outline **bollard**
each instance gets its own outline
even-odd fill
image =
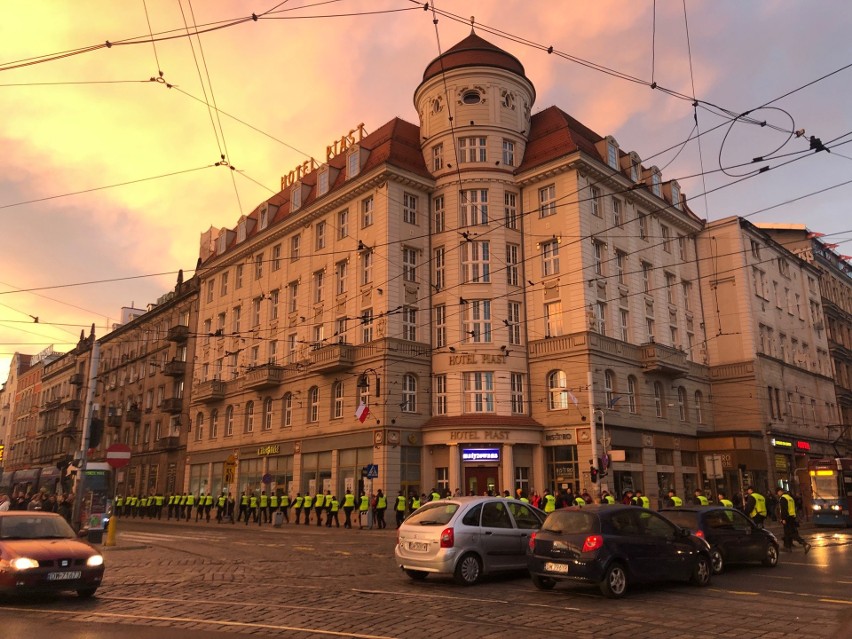
[[[107,527],[107,534],[104,546],[116,546],[116,517],[112,516],[109,520]]]

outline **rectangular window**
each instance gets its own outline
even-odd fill
[[[403,222],[410,224],[417,224],[417,197],[414,195],[407,192],[403,194],[403,205],[402,209],[403,217]]]
[[[620,338],[622,341],[629,342],[629,311],[625,309],[619,309],[620,323]]]
[[[312,348],[315,350],[320,348],[324,340],[324,325],[320,323],[316,324],[312,327]]]
[[[317,192],[318,196],[323,195],[328,192],[329,188],[329,172],[326,168],[326,170],[320,172],[318,178],[318,183]]]
[[[243,280],[244,264],[238,264],[235,270],[235,289],[240,289],[243,285]]]
[[[486,162],[486,137],[464,137],[459,139],[458,149],[459,157],[459,163]]]
[[[347,317],[340,317],[335,320],[334,330],[334,334],[337,339],[337,343],[346,343],[347,321]]]
[[[589,186],[590,194],[590,199],[591,211],[592,215],[598,217],[602,217],[600,204],[601,192],[599,188],[595,186]]]
[[[506,263],[507,283],[512,286],[519,286],[519,282],[520,246],[513,244],[506,244]]]
[[[233,333],[237,335],[240,333],[241,323],[241,308],[242,307],[238,306],[233,308]]]
[[[643,285],[643,290],[646,294],[651,292],[652,276],[652,265],[649,263],[643,261],[641,264],[642,269]]]
[[[220,296],[226,296],[228,293],[228,278],[229,274],[228,271],[224,271],[221,276],[220,283]]]
[[[318,271],[313,274],[313,301],[315,304],[323,302],[324,275],[324,271]]]
[[[279,303],[280,293],[279,289],[275,289],[270,292],[270,320],[277,320],[279,315]]]
[[[288,312],[293,313],[297,312],[298,308],[299,285],[299,281],[293,281],[288,286]]]
[[[494,399],[493,372],[466,372],[464,376],[465,413],[473,413],[494,412]]]
[[[209,344],[210,338],[212,335],[212,319],[204,319],[202,332],[204,336],[204,344]]]
[[[337,217],[337,238],[340,239],[347,237],[348,233],[348,208],[338,212]]]
[[[416,316],[417,312],[415,308],[406,306],[402,310],[402,328],[403,330],[402,339],[410,341],[416,341],[417,338],[416,333],[417,326],[416,321]]]
[[[521,344],[521,304],[517,302],[508,302],[507,325],[509,336],[508,340],[510,344],[518,345]]]
[[[446,321],[446,308],[443,304],[434,306],[435,339],[435,348],[444,348],[447,344]]]
[[[541,244],[542,256],[542,273],[545,277],[557,274],[559,273],[559,244],[558,240],[552,240]]]
[[[515,145],[513,141],[507,140],[503,140],[502,147],[502,161],[504,165],[513,167],[515,164]]]
[[[434,250],[434,287],[436,291],[444,290],[445,285],[445,251],[444,247],[439,247]]]
[[[490,245],[489,241],[472,241],[462,244],[462,257],[463,279],[464,283],[486,283],[490,282]]]
[[[297,183],[291,190],[290,195],[291,211],[294,211],[301,207],[301,195],[302,197],[301,189],[302,187],[300,183]]]
[[[683,304],[684,310],[689,311],[690,309],[691,287],[691,282],[687,281],[681,281],[682,292]]]
[[[261,320],[261,298],[255,298],[252,303],[252,328],[260,326]]]
[[[670,253],[672,252],[671,239],[670,232],[669,228],[665,225],[661,225],[661,234],[663,241],[663,248],[665,252]]]
[[[488,191],[485,189],[474,189],[460,191],[461,223],[462,226],[466,226],[488,224]]]
[[[433,171],[438,171],[442,169],[444,165],[443,156],[443,144],[438,144],[433,147],[432,152],[432,157]]]
[[[555,185],[550,185],[539,189],[539,215],[541,218],[553,215],[556,213],[556,204]]]
[[[315,250],[318,251],[325,249],[326,245],[326,221],[320,221],[315,225],[314,230],[315,246]]]
[[[372,283],[373,256],[372,251],[368,250],[361,253],[361,285],[366,285]]]
[[[515,414],[523,414],[525,411],[524,406],[525,402],[524,397],[525,393],[524,392],[524,375],[520,373],[511,373],[510,377],[511,393],[511,412]]]
[[[666,296],[668,304],[674,305],[676,300],[675,295],[676,277],[674,274],[666,272],[664,275],[666,283]]]
[[[347,178],[351,178],[358,175],[360,171],[360,149],[356,149],[347,156]]]
[[[435,375],[435,395],[436,401],[435,410],[437,415],[442,415],[447,414],[447,375]]]
[[[446,222],[445,217],[444,196],[436,196],[433,201],[433,210],[434,232],[442,232],[445,230]]]
[[[616,250],[616,258],[617,280],[619,284],[624,285],[625,283],[625,268],[627,257],[626,253]]]
[[[337,296],[344,295],[347,291],[347,278],[348,264],[346,260],[338,262],[335,266],[335,292]]]
[[[488,343],[492,341],[491,336],[492,323],[491,322],[491,300],[469,300],[464,303],[464,330],[466,334],[465,341],[476,343]]]
[[[613,222],[614,226],[621,227],[623,223],[622,204],[621,200],[614,197],[611,199],[613,218]]]
[[[605,247],[604,243],[596,240],[592,240],[594,256],[594,274],[603,276],[604,272],[603,264],[605,256]]]
[[[216,336],[221,337],[224,335],[224,331],[226,324],[226,313],[222,312],[217,315],[217,325]]]
[[[281,244],[276,244],[272,249],[271,270],[276,271],[281,268]]]
[[[214,293],[215,280],[211,278],[207,283],[207,303],[213,303]]]
[[[361,228],[365,228],[371,226],[373,223],[374,199],[372,195],[361,201]]]
[[[370,343],[373,339],[373,311],[371,307],[362,311],[361,318],[362,332],[361,330],[362,338],[362,343]]]
[[[605,302],[597,301],[594,307],[597,332],[602,335],[606,335],[606,312],[607,306]]]
[[[504,222],[507,229],[517,229],[517,194],[510,192],[504,192]]]
[[[416,282],[416,277],[417,253],[416,249],[408,247],[403,247],[402,252],[403,280],[410,282]]]
[[[263,257],[263,253],[260,253],[255,256],[254,262],[255,268],[255,280],[261,279],[263,275],[263,266],[264,262]]]
[[[299,259],[300,249],[300,234],[293,235],[290,240],[290,257],[291,261],[295,261]]]
[[[648,241],[647,218],[647,214],[640,212],[638,215],[639,231],[639,235],[640,239]]]
[[[683,235],[678,235],[677,242],[678,242],[679,256],[681,261],[688,261],[688,247],[687,238]]]
[[[562,319],[562,311],[561,302],[551,302],[544,305],[545,337],[554,337],[562,335],[563,330]]]

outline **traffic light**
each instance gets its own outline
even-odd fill
[[[598,479],[598,470],[595,466],[591,466],[590,469],[590,478],[592,483],[597,483]]]

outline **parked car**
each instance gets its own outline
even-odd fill
[[[101,583],[104,571],[104,560],[102,555],[89,544],[79,539],[63,517],[53,513],[33,511],[0,511],[0,593],[26,593],[68,591],[76,591],[79,597],[92,597]]]
[[[685,507],[661,509],[660,513],[678,526],[688,529],[698,536],[706,540],[711,548],[711,564],[714,574],[720,574],[727,564],[748,563],[761,563],[766,566],[773,567],[777,565],[779,556],[779,544],[774,534],[768,530],[756,526],[742,513],[734,509],[717,506],[687,506]]]
[[[708,586],[711,577],[710,548],[706,542],[654,512],[640,507],[620,505],[598,505],[579,508],[560,509],[550,513],[539,531],[530,538],[528,553],[528,568],[535,586],[543,590],[552,589],[558,581],[567,580],[597,584],[605,596],[615,598],[624,596],[630,584],[683,580],[699,586]]]
[[[543,512],[520,500],[495,497],[460,497],[429,502],[409,516],[399,529],[395,557],[402,570],[413,580],[425,579],[431,573],[452,575],[458,584],[473,585],[484,575],[503,571],[522,570],[526,568],[526,548],[531,534],[540,527],[545,517]]]

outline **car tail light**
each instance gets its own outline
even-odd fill
[[[582,552],[591,552],[598,549],[602,547],[603,543],[603,537],[600,535],[588,535],[585,540],[582,548]]]
[[[529,549],[530,551],[534,551],[535,547],[535,540],[537,533],[537,531],[535,531],[531,533],[529,540]]]
[[[440,548],[452,548],[454,545],[454,528],[446,528],[441,532],[440,539]]]
[[[698,537],[702,539],[706,538],[705,537],[704,532],[701,530],[696,530],[693,534]]]

